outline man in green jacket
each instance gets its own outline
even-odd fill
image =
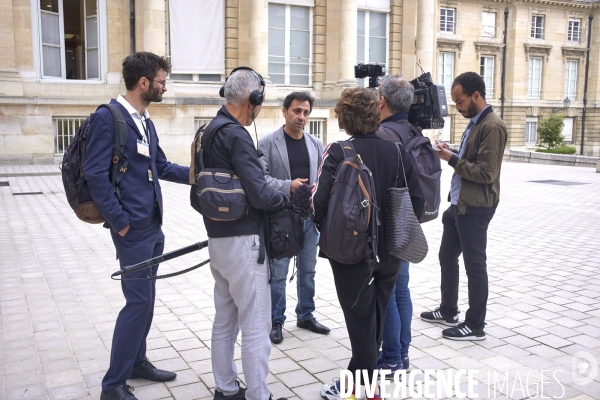
[[[507,135],[505,124],[493,111],[491,106],[485,102],[485,84],[480,75],[474,72],[467,72],[457,76],[452,85],[451,96],[459,113],[470,121],[463,135],[458,152],[451,151],[446,143],[436,142],[440,158],[454,168],[449,197],[451,205],[442,215],[443,233],[439,254],[441,270],[441,305],[432,312],[421,313],[421,319],[451,327],[442,331],[443,337],[453,340],[485,340],[484,328],[488,295],[488,280],[486,259],[487,229],[499,202],[500,186],[500,172]],[[468,281],[469,307],[466,313],[464,322],[459,323],[458,314],[459,268],[458,257],[462,252]]]

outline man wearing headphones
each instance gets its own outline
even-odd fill
[[[219,125],[213,137],[210,158],[204,152],[204,163],[208,167],[233,169],[239,178],[247,197],[249,211],[242,218],[232,221],[217,221],[203,217],[209,238],[209,250],[211,271],[215,280],[214,299],[216,312],[213,323],[211,350],[212,367],[215,380],[215,400],[268,400],[271,394],[266,382],[271,345],[269,337],[271,326],[270,310],[271,304],[268,263],[261,239],[259,217],[260,210],[277,211],[284,207],[284,195],[268,187],[253,141],[243,126],[249,126],[260,112],[264,96],[265,81],[258,73],[248,67],[240,67],[233,70],[219,93],[227,101],[206,129]],[[237,369],[233,360],[235,343],[240,329],[242,333],[242,363],[247,389],[240,388],[237,379]],[[206,142],[201,145],[206,150]]]

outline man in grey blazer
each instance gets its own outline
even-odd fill
[[[301,184],[313,185],[317,180],[317,173],[323,153],[323,144],[319,139],[303,130],[308,120],[315,99],[308,92],[294,92],[285,97],[282,112],[286,122],[282,127],[259,140],[258,147],[262,154],[261,159],[265,173],[265,177],[270,188],[292,195]],[[317,257],[317,247],[319,236],[314,224],[313,214],[304,220],[305,241],[303,250],[297,255],[297,287],[298,301],[296,306],[297,326],[321,334],[328,334],[330,329],[317,322],[313,314],[315,307],[314,299],[315,289],[315,269]],[[272,326],[270,336],[271,342],[277,344],[283,342],[282,327],[285,321],[286,299],[285,287],[290,263],[289,258],[271,261],[271,298],[272,308],[271,312]]]

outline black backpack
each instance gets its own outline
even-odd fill
[[[356,153],[350,141],[336,142],[343,148],[344,158],[336,169],[333,179],[333,183],[325,223],[321,225],[319,244],[320,250],[330,258],[342,264],[354,264],[366,259],[369,264],[377,260],[378,224],[378,210],[372,173]]]
[[[90,194],[84,175],[82,167],[86,151],[87,139],[92,113],[79,127],[67,149],[64,153],[61,165],[62,178],[68,203],[75,212],[78,218],[87,223],[95,224],[105,222]],[[98,107],[96,112],[103,106],[110,110],[114,120],[115,132],[113,147],[112,168],[109,173],[113,189],[116,195],[120,199],[119,183],[123,178],[128,166],[128,162],[125,152],[125,148],[127,140],[127,125],[119,107],[113,104],[103,104]]]
[[[432,147],[429,138],[423,136],[421,132],[409,122],[405,120],[395,122],[388,121],[381,124],[381,128],[378,132],[379,136],[386,140],[395,141],[399,141],[404,145],[407,152],[410,156],[417,173],[418,178],[426,201],[422,215],[419,219],[420,223],[428,222],[437,218],[439,214],[439,208],[441,200],[440,185],[441,171],[442,173],[440,159],[437,153]]]
[[[210,201],[200,201],[200,195],[198,191],[198,185],[201,179],[214,181],[218,180],[224,184],[230,183],[230,179],[223,176],[228,174],[238,180],[234,170],[214,168],[207,168],[204,162],[204,152],[207,151],[207,159],[212,166],[210,151],[216,132],[224,126],[235,122],[227,120],[215,123],[204,124],[198,128],[191,146],[191,160],[189,181],[191,185],[190,194],[190,203],[193,208],[204,216],[208,213],[215,213],[215,210],[207,210],[208,207],[219,209],[224,205],[228,206],[235,202],[239,207],[240,201],[234,200],[241,197],[248,208],[245,194],[226,193],[234,190],[219,190],[216,196],[210,197]],[[301,217],[291,204],[288,198],[287,205],[284,209],[275,212],[261,213],[260,229],[261,243],[261,248],[266,251],[270,259],[290,258],[298,254],[303,248],[305,239],[303,223]]]
[[[189,178],[190,187],[190,203],[193,209],[204,216],[209,218],[214,213],[218,213],[215,209],[223,208],[223,204],[217,204],[221,200],[227,203],[231,202],[232,196],[244,203],[247,204],[246,198],[245,194],[237,194],[211,193],[213,195],[208,202],[204,202],[204,210],[200,201],[200,194],[198,188],[201,179],[207,179],[222,183],[228,183],[234,177],[239,181],[235,175],[234,171],[228,169],[208,168],[204,163],[204,159],[205,149],[208,154],[209,163],[213,164],[210,158],[210,149],[214,138],[217,131],[224,126],[235,122],[227,120],[220,123],[212,123],[212,121],[199,127],[194,137],[191,147],[191,158]],[[228,220],[229,207],[224,207],[228,209],[223,215],[223,220]],[[204,140],[205,146],[201,146]],[[203,171],[205,172],[201,178]]]

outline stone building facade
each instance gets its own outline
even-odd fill
[[[128,0],[0,0],[0,151],[0,164],[56,163],[78,125],[96,106],[126,91],[121,78],[121,61],[132,49],[168,55],[174,64],[163,103],[150,105],[149,112],[157,128],[162,145],[169,158],[184,163],[189,162],[189,144],[198,124],[213,117],[222,103],[217,93],[228,73],[238,65],[248,65],[260,72],[267,82],[266,102],[256,124],[259,137],[284,123],[280,108],[284,97],[293,90],[308,90],[317,98],[309,129],[327,143],[345,137],[339,129],[332,109],[343,88],[355,85],[354,66],[357,62],[385,63],[389,73],[401,73],[411,79],[420,73],[417,63],[432,74],[435,82],[448,86],[456,75],[466,71],[480,71],[488,83],[488,99],[498,113],[502,107],[509,130],[509,147],[519,149],[535,146],[535,126],[544,115],[563,111],[568,118],[566,136],[579,152],[597,155],[600,149],[600,36],[597,2],[577,0],[244,0],[137,0],[133,11]],[[457,143],[467,122],[454,110],[451,102],[444,132],[429,133]],[[592,16],[585,134],[582,147],[582,122],[589,16]],[[506,47],[504,43],[504,12],[508,11]],[[564,98],[570,98],[570,106],[564,110]],[[505,71],[504,93],[501,83]]]

